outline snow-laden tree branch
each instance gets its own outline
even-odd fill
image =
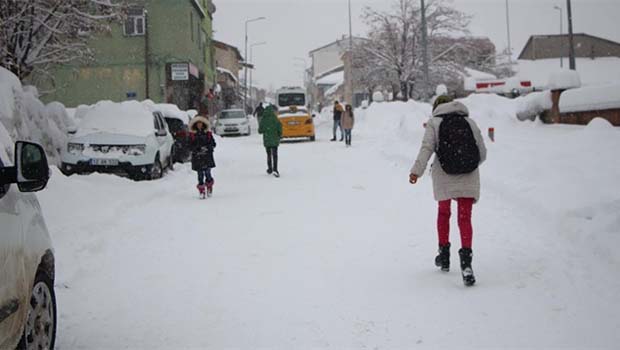
[[[93,53],[88,46],[88,41],[98,32],[109,30],[109,25],[112,21],[121,19],[125,7],[123,1],[97,0],[1,0],[0,5],[0,65],[6,68],[22,79],[37,73],[46,72],[50,65],[67,63],[78,60],[87,61],[93,59]]]
[[[354,54],[362,72],[380,72],[379,76],[383,78],[381,85],[396,86],[403,99],[422,96],[422,78],[421,8],[419,0],[394,0],[392,10],[385,12],[380,12],[366,7],[363,17],[366,23],[370,27],[369,42],[359,46]],[[450,0],[432,0],[427,3],[426,14],[428,24],[429,52],[432,60],[434,55],[438,55],[446,49],[440,45],[442,38],[464,36],[468,34],[469,17],[463,13],[450,6]],[[431,83],[443,81],[443,78],[453,77],[463,71],[463,63],[453,55],[446,54],[431,62]],[[367,80],[376,82],[374,78],[369,76]],[[392,78],[391,82],[385,81]]]

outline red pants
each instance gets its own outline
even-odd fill
[[[456,200],[458,204],[458,224],[460,231],[462,248],[471,248],[473,232],[471,221],[471,216],[474,199],[472,198],[458,198]],[[451,200],[439,201],[437,224],[438,236],[440,245],[445,245],[449,243],[450,222],[451,210]]]

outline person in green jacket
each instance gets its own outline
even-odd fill
[[[263,143],[267,153],[267,164],[268,166],[267,173],[272,174],[276,177],[280,177],[278,170],[278,148],[282,134],[282,126],[280,121],[276,114],[276,106],[271,105],[264,109],[261,120],[260,120],[258,132],[263,135]]]

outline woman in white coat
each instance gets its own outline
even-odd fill
[[[461,174],[449,174],[443,169],[438,156],[436,156],[431,167],[434,194],[435,200],[439,202],[437,224],[439,243],[439,253],[434,263],[444,271],[449,271],[450,255],[449,229],[451,212],[450,205],[452,200],[456,200],[458,204],[458,221],[461,237],[461,248],[459,252],[463,280],[466,285],[473,285],[476,281],[471,267],[472,253],[472,241],[473,231],[471,223],[472,205],[480,199],[480,176],[478,167],[469,173]],[[410,172],[410,183],[415,184],[424,173],[431,156],[438,151],[440,126],[444,119],[453,117],[462,118],[467,121],[471,130],[471,134],[479,151],[479,166],[486,158],[486,148],[480,130],[475,122],[468,117],[469,113],[465,105],[457,101],[452,102],[448,96],[439,96],[434,106],[433,117],[428,121],[420,152]]]

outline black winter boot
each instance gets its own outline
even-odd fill
[[[472,261],[472,257],[473,253],[471,248],[463,248],[459,250],[460,262],[463,280],[465,286],[472,286],[476,282],[473,270],[471,265]]]
[[[439,247],[438,251],[439,255],[435,258],[435,264],[437,267],[441,267],[441,270],[447,272],[449,271],[450,263],[450,243],[445,244],[447,245],[439,245]]]

